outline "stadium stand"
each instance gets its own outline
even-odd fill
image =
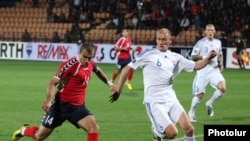
[[[31,36],[31,41],[38,42],[49,42],[52,37],[55,30],[61,38],[61,42],[65,42],[64,37],[68,29],[70,32],[71,42],[77,42],[79,38],[97,43],[113,43],[119,38],[119,32],[122,27],[128,28],[134,44],[154,44],[155,40],[155,31],[161,27],[167,27],[173,32],[173,45],[184,46],[191,46],[196,42],[198,32],[203,31],[205,23],[214,23],[217,27],[217,37],[231,40],[233,31],[237,29],[244,30],[242,27],[249,26],[250,20],[249,16],[250,12],[249,4],[247,0],[235,1],[228,1],[226,2],[214,0],[192,1],[177,1],[173,0],[165,1],[158,0],[154,1],[150,0],[130,1],[125,1],[111,0],[106,4],[102,1],[99,3],[82,1],[82,5],[74,5],[73,1],[61,0],[41,0],[37,3],[33,3],[33,0],[0,0],[0,10],[1,14],[0,21],[0,40],[5,41],[21,41],[21,37],[25,29],[27,29]],[[180,29],[179,24],[184,15],[187,15],[191,22],[189,28],[185,30]],[[66,20],[61,20],[60,16],[61,14],[65,16]],[[77,16],[82,14],[82,19],[80,22]],[[225,44],[230,46],[230,42]],[[229,14],[234,16],[226,16]],[[74,23],[78,25],[75,27]]]

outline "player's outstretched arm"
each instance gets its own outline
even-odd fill
[[[204,58],[200,55],[192,55],[192,60],[195,61],[202,60]]]
[[[122,70],[118,84],[110,87],[110,90],[113,92],[111,96],[110,97],[110,101],[111,103],[117,100],[118,100],[118,99],[123,88],[125,82],[127,78],[128,74],[132,69],[131,67],[127,65],[127,66],[122,69]]]
[[[109,87],[113,85],[114,84],[110,81],[109,80],[107,76],[104,72],[103,70],[102,72],[102,69],[98,67],[98,71],[96,72],[95,73],[101,81],[108,85]]]
[[[223,60],[224,62],[223,57],[223,55],[221,53],[218,58],[218,68],[219,66],[221,73],[224,69],[224,65]]]
[[[46,112],[48,111],[51,105],[52,100],[54,96],[54,91],[57,84],[59,84],[60,80],[58,78],[54,77],[50,80],[50,81],[47,87],[47,91],[46,98],[43,104],[42,105],[42,109]]]
[[[204,68],[211,60],[212,59],[217,55],[216,51],[212,50],[213,51],[209,51],[211,52],[207,55],[209,56],[207,56],[201,60],[198,60],[196,63],[195,61],[195,65],[194,70],[198,70]]]

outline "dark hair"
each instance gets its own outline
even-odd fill
[[[83,52],[81,51],[85,50],[89,53],[92,53],[94,50],[94,44],[89,42],[86,42],[82,44],[79,50],[79,52]]]

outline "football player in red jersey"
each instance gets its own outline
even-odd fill
[[[71,123],[77,128],[81,128],[88,133],[86,141],[99,141],[98,125],[94,116],[87,108],[85,104],[86,89],[92,76],[93,71],[98,77],[101,80],[109,86],[113,84],[108,80],[108,79],[105,73],[101,69],[97,67],[92,59],[94,52],[94,45],[91,43],[85,43],[80,47],[78,55],[67,60],[62,62],[58,70],[55,75],[50,81],[47,88],[47,92],[46,99],[42,105],[42,109],[47,113],[44,116],[40,127],[36,126],[30,126],[26,124],[18,130],[13,133],[12,140],[16,141],[25,136],[33,138],[34,140],[41,141],[46,139],[52,132],[56,128],[62,125],[63,122],[67,120]],[[56,94],[53,93],[56,88]]]
[[[129,36],[128,30],[127,29],[123,29],[121,34],[123,35],[118,39],[114,48],[117,54],[117,65],[116,63],[117,70],[113,73],[111,82],[113,83],[117,77],[120,73],[123,68],[129,63],[131,62],[131,57],[130,52],[132,40],[131,39]],[[126,84],[129,90],[132,90],[132,86],[130,82],[131,82],[133,75],[133,71],[130,71],[128,75]]]

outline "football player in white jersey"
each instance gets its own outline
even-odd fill
[[[190,120],[193,122],[197,121],[195,114],[195,110],[203,97],[206,91],[206,88],[209,83],[215,90],[212,96],[206,103],[207,111],[209,116],[213,116],[214,115],[213,108],[213,103],[218,99],[225,93],[226,89],[226,85],[225,80],[221,72],[224,68],[223,63],[223,56],[221,42],[220,40],[214,38],[215,31],[216,33],[215,26],[212,24],[207,24],[205,30],[206,37],[203,38],[198,41],[193,48],[191,55],[192,56],[192,60],[196,61],[202,59],[208,55],[211,50],[215,50],[217,54],[217,56],[213,58],[209,64],[205,67],[202,69],[197,71],[193,83],[193,92],[194,96],[192,100],[189,112],[188,112]]]
[[[180,71],[183,70],[189,72],[200,69],[206,66],[210,61],[216,55],[215,51],[211,51],[204,59],[196,62],[186,59],[182,55],[172,52],[168,49],[171,44],[172,40],[171,34],[169,30],[165,28],[157,30],[156,37],[156,48],[151,49],[146,51],[132,61],[122,70],[120,78],[118,84],[110,87],[110,89],[113,93],[110,97],[110,102],[113,102],[117,100],[122,90],[128,74],[131,70],[134,70],[138,68],[142,68],[143,72],[144,94],[144,98],[143,102],[146,108],[147,113],[152,125],[153,132],[153,136],[155,141],[161,141],[165,138],[168,139],[172,139],[176,137],[178,133],[177,128],[175,124],[178,123],[183,130],[184,134],[184,141],[195,141],[194,128],[189,119],[183,107],[180,103],[176,96],[175,92],[173,89],[173,80]]]

